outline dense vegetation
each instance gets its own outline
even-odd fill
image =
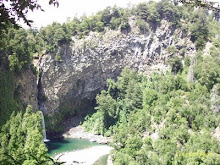
[[[14,112],[4,126],[2,126],[0,133],[0,163],[3,165],[40,165],[51,165],[56,163],[48,155],[46,146],[43,141],[42,129],[41,124],[41,119],[42,117],[41,112],[34,113],[31,107],[32,106],[28,106],[25,113],[20,112],[16,113]]]
[[[13,74],[9,71],[0,71],[0,91],[1,95],[0,100],[0,117],[1,115],[0,122],[0,127],[8,120],[10,116],[13,111],[19,111],[20,109],[20,108],[13,95],[15,89],[14,88],[14,83]]]
[[[163,1],[162,9],[163,18],[170,20],[173,25],[179,27],[183,30],[190,31],[191,35],[191,40],[195,43],[197,50],[197,54],[193,57],[185,56],[184,51],[180,53],[176,48],[171,46],[167,48],[168,53],[173,56],[167,62],[171,67],[170,71],[165,74],[161,73],[153,73],[147,77],[141,74],[127,68],[123,70],[120,77],[115,81],[111,79],[107,81],[108,89],[103,91],[96,97],[97,103],[96,112],[91,116],[87,116],[83,125],[87,131],[113,137],[113,145],[115,149],[113,153],[114,164],[118,165],[139,164],[219,164],[220,160],[220,143],[213,135],[216,128],[220,126],[220,111],[213,108],[220,105],[220,78],[220,61],[219,57],[220,49],[219,41],[220,27],[218,23],[208,16],[206,11],[201,10],[195,11],[193,9],[182,7],[182,12],[176,7],[169,8],[171,5]],[[140,4],[138,7],[143,11],[138,14],[141,16],[141,24],[146,22],[151,25],[150,20],[153,19],[152,23],[160,23],[160,19],[155,12],[152,19],[146,9],[149,4]],[[210,49],[210,55],[206,55],[203,49],[208,40],[214,44]],[[172,17],[166,15],[165,11],[173,11]],[[217,94],[217,97],[213,98],[213,93]],[[176,55],[181,53],[182,57]],[[184,23],[184,20],[190,23]],[[142,28],[145,33],[146,29]]]
[[[124,69],[115,83],[113,80],[108,80],[108,90],[104,90],[97,97],[97,112],[90,117],[87,117],[87,121],[83,124],[87,131],[90,131],[107,136],[113,136],[113,145],[115,148],[113,155],[114,163],[119,165],[138,164],[212,164],[218,164],[220,160],[220,143],[213,137],[212,132],[219,126],[220,120],[220,113],[213,113],[210,102],[210,95],[212,87],[217,85],[218,93],[220,92],[219,78],[220,74],[220,58],[211,56],[213,57],[200,57],[195,68],[195,77],[197,81],[191,83],[187,82],[185,73],[189,68],[185,67],[183,71],[179,71],[177,75],[170,73],[165,74],[159,73],[153,73],[150,77],[146,77],[132,70]],[[220,103],[220,98],[218,94],[217,102]],[[194,156],[190,156],[193,152]]]
[[[71,36],[75,36],[82,38],[90,32],[93,31],[104,33],[107,28],[115,30],[129,30],[130,27],[129,20],[131,16],[136,16],[136,23],[142,33],[146,33],[149,28],[154,28],[160,25],[161,20],[165,19],[172,23],[175,26],[183,27],[183,30],[189,30],[192,34],[191,38],[193,42],[198,42],[196,47],[201,48],[205,45],[203,42],[207,41],[209,34],[208,27],[209,23],[213,16],[218,12],[214,11],[212,17],[209,17],[207,12],[204,10],[195,11],[192,7],[174,5],[167,0],[158,3],[154,2],[142,3],[138,5],[130,8],[108,7],[94,15],[88,17],[84,16],[77,18],[76,17],[72,20],[67,20],[65,24],[56,23],[40,29],[39,31],[35,29],[26,31],[22,29],[16,31],[14,24],[10,23],[10,21],[7,23],[3,21],[6,28],[2,29],[0,35],[1,39],[0,44],[1,49],[10,44],[7,54],[12,55],[11,49],[17,49],[19,48],[14,46],[21,41],[22,41],[21,45],[19,46],[21,50],[14,50],[16,55],[20,51],[19,54],[25,54],[29,59],[23,59],[23,63],[26,63],[30,60],[29,53],[46,53],[44,51],[55,52],[59,45],[71,41]],[[35,6],[27,8],[31,1],[24,5],[24,10],[28,10],[41,7],[36,3],[30,5],[35,5]],[[12,60],[17,62],[22,59],[12,56]],[[27,44],[30,52],[24,52],[23,47],[27,47]],[[58,3],[54,0],[51,0],[50,3]],[[3,14],[0,18],[4,19]],[[10,41],[14,39],[14,43]],[[14,9],[16,13],[18,10]],[[21,18],[26,16],[24,14]],[[28,44],[26,40],[26,39],[28,39]]]
[[[157,3],[153,2],[143,3],[128,9],[120,8],[115,6],[113,7],[108,7],[94,15],[88,17],[84,16],[80,18],[74,18],[73,20],[69,20],[63,24],[57,23],[44,27],[39,30],[33,29],[26,30],[22,29],[18,29],[12,24],[8,23],[7,28],[1,29],[0,40],[0,68],[4,68],[1,72],[0,82],[1,84],[0,88],[1,92],[0,105],[0,113],[2,117],[0,122],[0,126],[8,119],[13,109],[18,111],[18,107],[16,102],[14,76],[20,74],[27,69],[31,69],[36,74],[38,73],[31,63],[33,59],[45,53],[51,52],[56,53],[55,60],[62,61],[62,54],[59,50],[59,47],[63,44],[71,42],[71,37],[82,38],[89,34],[89,32],[93,31],[104,34],[106,30],[111,29],[125,31],[129,32],[130,25],[129,20],[131,16],[135,16],[135,24],[140,28],[140,33],[144,34],[150,30],[155,30],[156,26],[160,26],[161,19],[166,19],[174,26],[180,27],[184,30],[188,31],[192,30],[192,39],[200,50],[211,36],[213,41],[215,39],[215,44],[219,44],[219,39],[214,35],[210,36],[210,34],[215,34],[218,28],[212,28],[218,26],[212,21],[212,16],[208,16],[206,12],[202,10],[198,12],[184,6],[176,6],[166,1]],[[202,25],[200,20],[203,20],[204,26]],[[209,29],[213,29],[211,33]],[[187,23],[181,20],[186,20]]]
[[[17,81],[17,87],[15,84],[15,79],[24,71],[30,69],[36,74],[36,70],[31,63],[32,63],[32,56],[35,51],[33,48],[34,43],[32,41],[28,32],[23,29],[16,29],[12,26],[13,27],[9,28],[2,33],[0,37],[4,38],[0,40],[0,91],[1,95],[0,100],[0,128],[9,118],[12,112],[21,110],[22,106],[20,106],[19,97],[18,95],[19,85]]]
[[[13,0],[1,0],[0,3],[0,36],[3,29],[4,30],[8,28],[8,24],[13,24],[13,25],[18,27],[18,26],[17,22],[22,19],[26,24],[30,26],[33,21],[28,19],[26,15],[30,11],[39,10],[37,9],[43,10],[37,0],[21,0],[17,1]],[[57,0],[49,0],[48,3],[51,4],[58,6],[59,4]]]
[[[94,15],[88,17],[84,16],[77,18],[76,17],[72,20],[68,20],[62,24],[54,22],[53,24],[46,27],[43,27],[39,30],[35,29],[29,30],[20,29],[16,30],[13,24],[7,24],[7,28],[1,31],[0,50],[4,50],[7,55],[10,62],[10,69],[18,71],[28,67],[34,57],[41,55],[47,52],[51,52],[56,53],[56,61],[62,61],[62,54],[60,53],[58,48],[63,44],[71,42],[73,36],[79,38],[83,38],[91,32],[105,33],[106,29],[119,30],[123,32],[129,32],[131,27],[129,20],[134,15],[136,26],[139,27],[140,33],[144,34],[150,30],[155,30],[164,19],[170,22],[172,26],[181,28],[182,30],[191,34],[191,39],[195,44],[197,49],[203,49],[204,45],[210,38],[210,32],[215,12],[211,16],[204,10],[194,10],[193,8],[184,6],[178,6],[174,5],[168,1],[141,3],[138,5],[130,8],[108,7]],[[4,59],[1,54],[0,59]]]
[[[41,6],[38,2],[38,0],[27,0],[29,1],[21,0],[17,1],[11,0],[1,0],[0,9],[0,34],[1,32],[1,31],[8,28],[8,24],[12,24],[18,27],[18,26],[17,22],[22,19],[27,25],[31,26],[31,23],[34,21],[27,18],[27,13],[30,11],[39,10],[44,11]],[[206,9],[210,9],[214,11],[220,11],[219,5],[218,8],[215,3],[204,0],[186,0],[188,1],[182,0],[168,0],[176,5],[179,4],[186,4],[190,5],[194,7],[201,7]],[[59,0],[50,0],[48,1],[50,5],[59,6]]]
[[[86,130],[107,136],[112,136],[115,149],[113,155],[115,165],[141,164],[218,164],[220,160],[220,145],[212,134],[219,125],[220,119],[219,111],[213,110],[215,106],[219,107],[220,101],[219,95],[220,91],[220,32],[219,23],[213,19],[215,15],[201,9],[195,10],[191,7],[174,5],[167,1],[143,3],[128,9],[116,7],[108,7],[94,15],[88,17],[84,16],[70,20],[63,24],[55,23],[39,30],[33,29],[29,30],[19,29],[14,26],[14,21],[4,22],[4,28],[0,28],[0,129],[0,164],[54,164],[53,160],[48,157],[47,150],[42,140],[42,129],[40,123],[41,117],[39,113],[34,114],[29,106],[25,113],[20,112],[19,100],[16,96],[14,78],[29,68],[36,74],[38,74],[32,64],[32,59],[47,53],[56,53],[56,61],[62,61],[62,55],[59,51],[59,47],[72,41],[72,37],[83,40],[85,36],[92,32],[103,34],[109,29],[121,31],[126,34],[131,30],[130,19],[134,18],[136,25],[139,29],[140,35],[145,35],[149,30],[154,31],[160,25],[162,20],[167,20],[173,28],[178,28],[190,35],[190,39],[196,45],[197,53],[195,57],[185,56],[184,51],[180,52],[175,46],[169,46],[166,51],[173,56],[167,63],[172,68],[166,74],[155,73],[147,77],[126,67],[116,81],[108,79],[108,90],[104,90],[97,97],[97,112],[87,117],[84,126]],[[203,51],[204,47],[209,40],[213,44],[210,50],[210,55],[205,55]],[[63,110],[63,115],[57,115],[60,122],[65,115]],[[217,94],[218,98],[212,98],[213,92]],[[187,80],[189,73],[192,73],[190,80]],[[57,2],[52,0],[49,2]]]
[[[150,29],[155,30],[157,26],[160,26],[160,22],[164,19],[170,22],[174,26],[181,27],[187,31],[192,32],[192,42],[198,42],[197,47],[198,49],[203,47],[205,43],[199,43],[207,39],[207,35],[209,34],[207,30],[207,23],[208,15],[205,11],[201,10],[200,12],[194,11],[193,8],[182,6],[176,6],[166,0],[161,2],[157,3],[156,2],[142,3],[129,9],[127,8],[112,7],[108,7],[94,15],[88,17],[84,16],[70,20],[63,24],[55,23],[44,28],[41,28],[39,32],[36,33],[36,42],[39,48],[42,48],[37,52],[43,52],[48,51],[57,53],[57,48],[64,43],[71,41],[71,37],[75,36],[78,38],[82,38],[87,35],[91,32],[105,33],[106,29],[119,30],[122,32],[130,32],[130,25],[129,20],[131,16],[135,16],[135,20],[136,24],[139,28],[141,33],[145,34]],[[181,21],[183,20],[188,21],[188,22]]]

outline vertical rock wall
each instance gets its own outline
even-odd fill
[[[180,30],[170,26],[168,22],[164,20],[158,28],[154,31],[149,30],[145,35],[140,35],[136,27],[132,28],[130,33],[126,34],[116,31],[108,30],[103,34],[92,32],[83,39],[72,38],[73,42],[60,46],[56,53],[60,55],[62,60],[57,61],[54,54],[46,54],[42,56],[34,61],[35,66],[39,69],[40,74],[39,75],[38,88],[39,92],[38,99],[39,107],[43,112],[49,116],[55,116],[60,113],[62,117],[58,120],[66,120],[71,117],[82,113],[94,106],[94,101],[95,97],[100,91],[106,87],[106,80],[109,78],[117,79],[116,78],[124,67],[128,66],[146,74],[156,70],[165,71],[169,69],[167,61],[172,55],[167,52],[167,48],[170,46],[175,46],[177,50],[177,55],[181,56],[181,50],[184,49],[186,55],[193,55],[195,52],[195,46],[189,39],[188,35]],[[51,123],[56,125],[55,118],[50,120]]]

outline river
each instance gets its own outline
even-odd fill
[[[74,139],[69,138],[65,139],[61,139],[51,140],[51,141],[46,143],[49,151],[50,156],[54,157],[55,155],[64,153],[69,152],[81,150],[92,147],[97,146],[105,146],[107,145],[100,144],[93,142],[88,141],[90,140],[82,139]],[[95,162],[95,165],[106,165],[107,163],[107,155],[105,155],[101,157]],[[85,156],[86,158],[86,155]]]

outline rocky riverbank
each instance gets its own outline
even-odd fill
[[[111,138],[102,136],[103,135],[94,135],[93,133],[85,132],[82,126],[76,126],[78,127],[74,127],[70,129],[70,130],[63,134],[63,137],[66,138],[73,138],[84,139],[88,139],[93,142],[96,142],[102,144],[109,144],[111,140]]]

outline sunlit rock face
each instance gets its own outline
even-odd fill
[[[168,47],[173,46],[175,47],[179,56],[183,55],[182,51],[184,48],[184,55],[193,55],[195,52],[195,46],[190,40],[189,34],[186,33],[181,30],[170,25],[167,21],[163,20],[161,24],[154,30],[149,29],[149,31],[142,35],[134,24],[134,18],[130,19],[131,30],[126,32],[114,31],[106,29],[105,33],[100,33],[92,32],[83,39],[77,39],[77,37],[73,37],[71,43],[61,45],[56,53],[43,55],[34,61],[35,66],[39,69],[38,96],[39,109],[49,116],[52,116],[58,114],[62,114],[62,120],[64,121],[75,115],[82,114],[93,107],[95,103],[94,99],[99,92],[106,87],[106,81],[109,77],[115,79],[120,73],[123,68],[127,66],[145,74],[149,74],[151,72],[156,70],[166,72],[169,68],[167,61],[173,54],[167,51]],[[49,122],[56,125],[55,118]],[[61,60],[56,60],[57,55],[61,56]]]
[[[10,76],[12,79],[13,80],[6,79],[6,83],[5,84],[8,84],[8,87],[5,88],[10,88],[10,85],[12,85],[11,88],[13,89],[10,94],[12,96],[13,96],[14,101],[19,105],[21,109],[26,109],[27,105],[31,105],[34,110],[37,111],[38,109],[38,100],[37,95],[38,97],[37,81],[37,77],[34,73],[32,69],[34,68],[30,67],[29,67],[19,72],[13,73],[15,72],[10,72],[10,64],[8,56],[5,52],[4,50],[0,50],[0,72],[7,72]],[[7,95],[8,93],[10,91],[7,91]],[[9,82],[13,82],[12,84]],[[4,83],[3,83],[3,87],[4,87]],[[6,102],[9,100],[5,100]],[[1,93],[4,94],[4,93],[5,92]],[[0,80],[1,82],[1,78]]]
[[[20,74],[15,77],[15,90],[16,92],[14,94],[16,93],[19,97],[19,102],[23,109],[25,109],[27,105],[31,105],[34,110],[37,111],[38,109],[38,100],[37,96],[38,96],[37,82],[37,78],[35,74],[33,74],[33,71],[29,69],[27,69]]]

